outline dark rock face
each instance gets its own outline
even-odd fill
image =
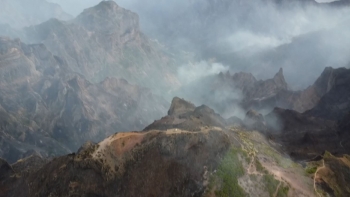
[[[269,129],[267,135],[273,140],[281,144],[284,150],[294,158],[300,160],[307,159],[311,159],[321,154],[327,150],[336,153],[340,153],[342,149],[339,145],[340,139],[336,131],[336,122],[329,120],[322,119],[308,116],[291,110],[286,110],[277,108],[265,117],[266,122]]]
[[[347,115],[350,110],[350,69],[343,68],[335,69],[330,68],[326,68],[325,72],[322,74],[321,78],[317,81],[319,89],[317,90],[320,92],[325,93],[324,95],[320,100],[318,104],[312,109],[306,112],[306,114],[332,120],[338,120],[342,119],[346,115]]]
[[[319,101],[314,108],[304,113],[299,113],[295,111],[276,108],[269,114],[265,118],[268,128],[268,135],[282,145],[287,152],[293,157],[297,159],[310,159],[322,154],[325,151],[329,151],[333,154],[349,154],[350,144],[349,123],[349,95],[350,91],[349,87],[350,81],[349,69],[341,68],[338,69],[326,68],[322,74],[315,83],[301,94],[307,94],[311,91],[315,98],[320,97]]]
[[[4,160],[0,158],[0,180],[3,180],[8,178],[15,173],[14,172],[14,171],[10,165]]]
[[[168,103],[160,97],[153,95],[149,89],[129,84],[125,79],[108,78],[97,84],[92,84],[80,75],[70,70],[65,61],[49,52],[44,45],[26,45],[17,40],[12,40],[5,38],[0,38],[0,45],[0,100],[0,114],[1,118],[0,125],[0,156],[5,158],[12,163],[25,156],[26,151],[34,150],[45,156],[59,155],[75,151],[87,140],[100,140],[113,133],[120,131],[141,129],[154,120],[162,116],[168,107]]]

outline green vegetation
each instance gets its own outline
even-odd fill
[[[230,150],[222,161],[217,171],[217,181],[221,182],[221,187],[216,190],[215,193],[217,197],[232,197],[230,196],[239,197],[243,197],[247,196],[244,190],[239,186],[238,182],[238,178],[244,175],[244,169],[241,162],[238,157],[239,151],[239,150],[234,148]],[[211,183],[215,185],[215,181]]]
[[[305,170],[306,173],[309,174],[314,174],[316,172],[317,168],[317,166],[312,166],[314,167],[307,167]]]
[[[276,180],[273,175],[269,174],[263,176],[263,181],[268,192],[271,197],[273,196],[280,182],[281,181]]]
[[[323,158],[325,159],[330,158],[334,157],[333,156],[330,152],[326,151],[325,152]]]
[[[267,174],[268,172],[262,165],[258,159],[259,158],[255,158],[255,166],[257,171],[260,172]]]
[[[280,187],[277,193],[277,197],[287,197],[288,196],[289,188],[288,186],[280,186]]]
[[[251,174],[249,175],[250,179],[251,180],[255,182],[258,180],[257,177],[257,175],[253,174]]]

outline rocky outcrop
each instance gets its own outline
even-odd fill
[[[195,106],[195,105],[177,97],[176,97],[174,98],[173,98],[169,111],[168,110],[168,115],[174,115],[185,114],[183,113],[194,111],[196,107]]]
[[[177,128],[186,130],[191,131],[200,131],[202,127],[225,127],[227,123],[225,119],[223,118],[212,109],[207,106],[203,105],[198,107],[196,107],[191,103],[182,99],[175,97],[172,102],[171,107],[168,113],[168,116],[166,116],[161,119],[154,122],[150,125],[145,128],[144,131],[155,130],[163,130]]]

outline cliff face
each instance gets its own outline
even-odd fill
[[[342,119],[346,115],[347,115],[350,109],[350,100],[349,102],[350,94],[350,69],[341,68],[337,69],[327,68],[326,69],[319,79],[316,81],[317,87],[317,92],[325,93],[323,97],[320,100],[316,107],[307,112],[308,115],[310,115],[327,119],[338,120]]]
[[[299,113],[295,111],[277,108],[265,117],[269,126],[267,132],[274,138],[281,143],[287,152],[297,158],[308,158],[322,154],[325,150],[337,155],[348,153],[349,147],[350,136],[348,123],[349,119],[349,81],[350,77],[349,73],[349,69],[341,68],[338,69],[326,68],[324,72],[314,85],[309,88],[313,88],[315,95],[320,97],[313,108],[303,113]]]
[[[178,87],[179,83],[175,76],[176,70],[173,60],[162,51],[161,46],[147,38],[140,30],[139,25],[139,19],[137,14],[120,7],[113,1],[104,1],[94,7],[87,9],[70,22],[64,22],[56,19],[52,19],[42,24],[25,29],[26,41],[38,43],[44,43],[52,53],[66,60],[69,66],[75,71],[82,74],[89,80],[93,82],[100,82],[106,77],[117,77],[124,78],[133,83],[149,87],[154,87],[159,90]]]
[[[67,62],[48,51],[44,45],[26,45],[17,40],[1,38],[0,43],[0,73],[1,77],[0,86],[0,109],[2,118],[1,127],[1,156],[13,162],[22,157],[29,150],[36,150],[45,156],[61,154],[76,150],[83,143],[88,140],[99,140],[117,131],[141,129],[158,117],[165,113],[168,103],[160,97],[153,95],[149,89],[129,84],[125,79],[108,78],[97,84],[90,83],[80,75],[70,70]]]

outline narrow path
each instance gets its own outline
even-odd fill
[[[319,197],[323,197],[322,196],[317,190],[316,185],[316,179],[318,171],[324,168],[325,168],[325,166],[324,159],[322,160],[323,164],[322,167],[317,168],[317,169],[314,176],[314,189],[316,193]]]
[[[278,191],[282,183],[282,181],[280,181],[278,186],[277,187],[275,192],[273,196],[276,197],[277,197]]]

